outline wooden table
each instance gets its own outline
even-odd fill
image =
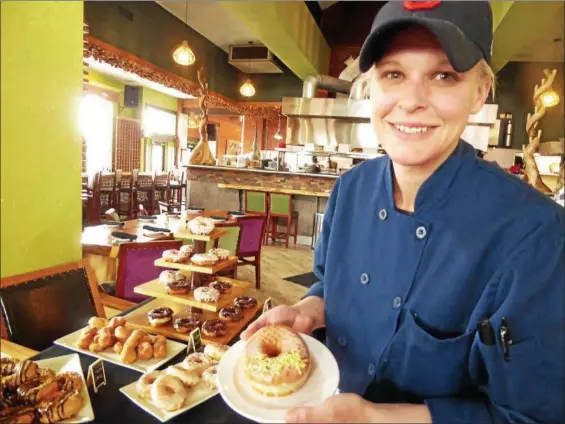
[[[33,356],[38,354],[39,352],[17,344],[1,338],[0,343],[0,351],[1,357],[5,357],[22,360],[27,359]]]
[[[174,233],[178,231],[181,221],[180,216],[170,216],[168,226],[155,222],[137,219],[124,222],[124,226],[99,225],[84,228],[81,239],[83,257],[88,258],[91,266],[94,270],[99,282],[104,282],[116,280],[116,259],[118,255],[120,244],[113,244],[111,234],[114,230],[138,236],[135,242],[146,242],[168,240],[174,240]],[[206,210],[187,214],[188,221],[198,216],[213,216],[226,218],[226,223],[230,223],[236,220],[230,216],[228,210]],[[167,228],[171,230],[172,235],[162,235],[155,237],[147,237],[143,235],[143,225]]]

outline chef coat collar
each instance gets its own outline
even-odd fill
[[[445,198],[447,192],[451,186],[458,171],[463,162],[470,159],[474,160],[476,156],[474,148],[464,140],[460,139],[457,146],[453,152],[427,180],[423,183],[418,192],[415,203],[415,210],[414,215],[420,215],[425,211],[432,208],[441,200]],[[387,164],[385,174],[385,183],[388,194],[388,200],[391,208],[395,208],[394,199],[394,179],[393,175],[394,171],[391,159],[387,156]]]

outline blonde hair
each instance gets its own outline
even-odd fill
[[[373,66],[366,72],[361,74],[353,83],[351,90],[350,99],[368,99],[370,96],[370,86],[375,70],[375,66]],[[487,81],[489,83],[493,98],[495,97],[496,77],[492,68],[486,61],[485,59],[481,59],[479,63],[479,75],[481,82]]]

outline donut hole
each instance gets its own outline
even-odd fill
[[[263,347],[263,351],[269,358],[273,358],[278,357],[281,353],[281,351],[280,347],[276,344],[270,343],[266,343]]]

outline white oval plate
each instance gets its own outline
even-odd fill
[[[247,384],[243,372],[243,367],[239,365],[246,343],[240,340],[225,353],[219,365],[218,372],[218,388],[223,399],[234,411],[251,420],[262,423],[276,423],[285,422],[285,415],[287,410],[293,407],[315,405],[321,403],[336,393],[339,382],[339,369],[335,358],[326,346],[311,336],[301,334],[310,352],[313,367],[310,376],[305,384],[296,392],[290,395],[282,397],[267,397],[256,392]]]

